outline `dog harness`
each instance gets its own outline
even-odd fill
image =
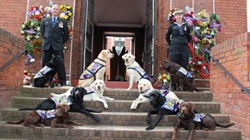
[[[44,66],[34,77],[34,79],[44,77],[44,75],[53,70],[56,70],[47,66]]]
[[[41,117],[44,119],[46,119],[56,117],[55,115],[55,111],[57,110],[54,109],[52,110],[36,110],[36,111],[39,115]]]
[[[152,78],[148,75],[147,74],[141,66],[137,66],[135,67],[129,67],[126,69],[132,69],[136,71],[140,74],[141,77],[137,82],[141,79],[143,78],[146,79],[150,80]]]
[[[107,66],[105,66],[99,63],[95,62],[92,63],[91,63],[83,73],[81,77],[79,78],[82,80],[87,79],[93,77],[94,77],[94,80],[96,80],[95,74],[102,68]],[[105,62],[105,61],[98,58],[96,59],[98,59],[104,62]]]
[[[199,114],[195,114],[195,117],[192,119],[196,122],[201,122],[201,119],[205,117],[206,115],[201,113]]]
[[[186,69],[182,67],[180,68],[179,68],[178,72],[182,73],[184,75],[189,78],[193,78],[192,73],[192,72],[186,70]]]
[[[162,106],[162,108],[176,112],[179,108],[178,107],[178,103],[177,103],[173,100],[166,100],[166,101]]]
[[[87,92],[85,95],[94,93],[94,91],[91,87],[90,85],[89,87],[85,87],[85,89]]]
[[[163,95],[161,96],[166,96],[169,92],[169,90],[159,90],[159,92]]]
[[[68,105],[74,104],[72,102],[68,97],[64,96],[62,97],[51,97],[51,98],[57,106],[59,103],[64,103]]]

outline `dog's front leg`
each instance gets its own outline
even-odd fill
[[[194,122],[192,121],[193,122],[189,122],[188,127],[189,125],[189,129],[188,140],[193,140],[194,138],[195,130],[195,126],[196,126]]]
[[[162,119],[164,115],[162,114],[158,114],[156,120],[152,123],[154,124],[151,124],[148,128],[147,126],[146,130],[151,130],[155,128],[155,127],[160,121]]]
[[[147,124],[150,124],[151,122],[151,114],[157,114],[158,111],[156,109],[152,109],[154,110],[149,111],[147,115],[146,120]]]
[[[113,98],[111,98],[106,96],[101,97],[105,100],[112,101],[116,100]]]
[[[132,74],[129,78],[129,87],[125,90],[131,90],[133,86],[135,76],[133,75]]]
[[[108,104],[107,103],[104,99],[98,98],[93,98],[93,101],[98,101],[103,103],[104,107],[104,108],[108,108]]]
[[[178,133],[182,125],[180,121],[178,119],[178,122],[174,129],[171,140],[177,140],[177,139],[176,136],[177,138],[177,133]]]

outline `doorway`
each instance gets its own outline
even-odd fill
[[[109,46],[114,47],[114,51],[120,46],[116,44],[116,39],[127,40],[132,44],[127,45],[123,45],[126,51],[130,52],[136,56],[136,60],[145,70],[149,75],[152,75],[154,71],[154,60],[155,34],[156,28],[155,19],[155,12],[153,7],[155,7],[156,0],[85,0],[84,5],[83,11],[85,11],[83,27],[84,34],[82,36],[83,41],[82,46],[82,71],[98,56],[99,52],[103,49],[110,48],[107,44],[107,40],[112,39],[115,41]],[[112,72],[110,69],[110,73],[107,72],[106,76],[106,80],[117,80],[116,77],[119,76],[124,76],[124,80],[126,81],[126,75],[123,74],[123,68],[119,67],[125,63],[123,62],[115,62],[116,64],[112,64],[111,59],[110,63],[110,67],[118,68],[116,72]]]

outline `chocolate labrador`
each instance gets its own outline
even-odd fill
[[[77,87],[73,87],[70,92],[71,95],[67,96],[59,97],[54,97],[48,98],[43,101],[34,108],[21,108],[18,110],[50,110],[55,109],[57,104],[61,103],[65,103],[69,104],[70,108],[69,112],[77,112],[82,113],[86,115],[91,117],[93,119],[98,122],[100,122],[100,121],[99,117],[91,113],[92,112],[99,113],[103,111],[89,109],[84,107],[83,103],[83,99],[84,95],[88,94],[86,90],[82,87],[76,86]]]
[[[195,106],[192,104],[188,102],[183,102],[180,104],[179,113],[176,115],[178,116],[178,120],[177,124],[174,129],[172,136],[172,140],[176,140],[176,136],[179,129],[183,127],[184,129],[189,130],[189,133],[188,140],[193,140],[195,131],[196,129],[211,130],[215,130],[216,126],[226,128],[231,126],[235,124],[233,123],[224,123],[224,124],[217,122],[214,118],[214,117],[209,114],[196,114],[195,111]]]
[[[198,91],[195,81],[191,73],[182,67],[178,64],[170,61],[169,60],[165,60],[159,65],[159,69],[161,70],[165,70],[166,71],[171,75],[171,79],[174,81],[175,81],[176,86],[176,90],[183,91],[188,91],[192,92],[194,91]]]
[[[53,128],[72,128],[74,127],[70,125],[77,125],[79,126],[80,124],[73,121],[69,121],[69,109],[70,109],[69,105],[65,104],[58,104],[55,109],[51,110],[39,110],[33,111],[27,114],[22,120],[18,121],[9,121],[6,123],[11,124],[19,124],[23,123],[24,126],[33,128],[36,126],[50,126]]]

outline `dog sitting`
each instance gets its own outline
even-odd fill
[[[177,114],[179,110],[179,106],[178,108],[179,103],[174,100],[171,100],[164,97],[159,91],[155,90],[154,90],[148,95],[143,95],[148,98],[149,98],[151,107],[152,107],[152,110],[148,112],[146,120],[148,125],[149,123],[150,125],[145,129],[147,130],[151,130],[155,128],[160,121],[164,116],[165,115]],[[157,114],[157,117],[155,121],[151,124],[151,115],[153,114]]]
[[[152,85],[152,84],[149,80],[145,79],[140,79],[142,80],[139,80],[137,87],[139,93],[139,97],[133,101],[132,105],[131,105],[130,109],[136,109],[139,104],[144,102],[148,102],[150,101],[149,98],[148,98],[143,95],[148,95],[154,90],[155,90]],[[160,90],[160,91],[167,100],[169,100],[167,99],[172,100],[179,101],[179,99],[175,94],[174,92],[167,90]]]
[[[99,117],[94,114],[90,113],[93,112],[98,113],[102,112],[102,111],[85,108],[83,104],[83,97],[88,94],[86,90],[84,88],[77,86],[78,87],[74,87],[70,88],[67,92],[71,93],[70,94],[69,96],[58,97],[54,97],[48,98],[44,100],[34,108],[21,108],[18,110],[50,110],[55,109],[57,104],[61,103],[65,103],[69,105],[70,107],[70,112],[75,112],[82,113],[90,117],[94,120],[98,122],[100,122],[100,121]]]
[[[158,67],[162,70],[166,70],[171,76],[171,80],[175,81],[176,86],[176,90],[179,91],[188,91],[192,92],[194,91],[198,91],[194,78],[193,79],[192,74],[178,64],[170,61],[168,60],[166,60],[162,62],[162,64]]]
[[[179,129],[183,127],[184,129],[189,130],[189,133],[188,140],[193,140],[195,131],[195,129],[211,130],[215,130],[216,126],[226,128],[231,126],[235,124],[233,123],[227,123],[223,124],[216,121],[211,115],[207,114],[195,114],[195,109],[194,105],[188,102],[182,102],[180,105],[178,116],[178,120],[177,124],[174,129],[174,131],[172,135],[172,140],[176,140],[176,136]]]
[[[54,76],[55,76],[56,72],[57,72],[58,66],[62,65],[64,60],[63,59],[60,55],[55,55],[54,57],[53,55],[51,61],[46,64],[34,77],[34,87],[45,87],[45,85],[48,81],[49,83],[49,87],[52,88],[54,87],[54,85],[52,81]]]
[[[70,109],[69,105],[65,104],[58,104],[55,109],[51,110],[39,110],[33,111],[27,114],[22,120],[18,121],[9,121],[6,123],[11,124],[19,124],[24,123],[22,124],[26,127],[30,127],[35,128],[35,126],[50,126],[53,128],[62,128],[60,127],[67,128],[72,128],[74,127],[70,125],[77,125],[79,126],[80,124],[73,121],[69,121],[69,109]]]
[[[125,63],[127,73],[129,77],[129,87],[125,90],[131,90],[133,86],[133,83],[136,82],[138,83],[140,79],[146,79],[150,80],[152,78],[146,74],[146,73],[142,68],[135,60],[135,56],[130,53],[127,53],[123,55],[122,58],[124,61],[124,65]]]
[[[85,89],[87,92],[88,93],[84,96],[83,100],[86,101],[92,101],[90,100],[102,102],[105,108],[108,108],[108,105],[106,101],[108,100],[109,101],[113,101],[116,99],[112,98],[102,95],[104,94],[104,90],[106,86],[103,80],[95,80],[89,87],[85,87]],[[52,96],[61,97],[65,96],[69,96],[69,92],[65,92],[67,93],[59,94],[60,95],[52,93],[51,94]]]
[[[94,80],[99,79],[104,80],[104,75],[106,71],[106,64],[107,60],[108,60],[114,57],[114,54],[110,51],[112,50],[107,49],[106,50],[102,50],[99,54],[97,58],[93,61],[81,75],[78,82],[78,86],[84,87],[88,87]]]

